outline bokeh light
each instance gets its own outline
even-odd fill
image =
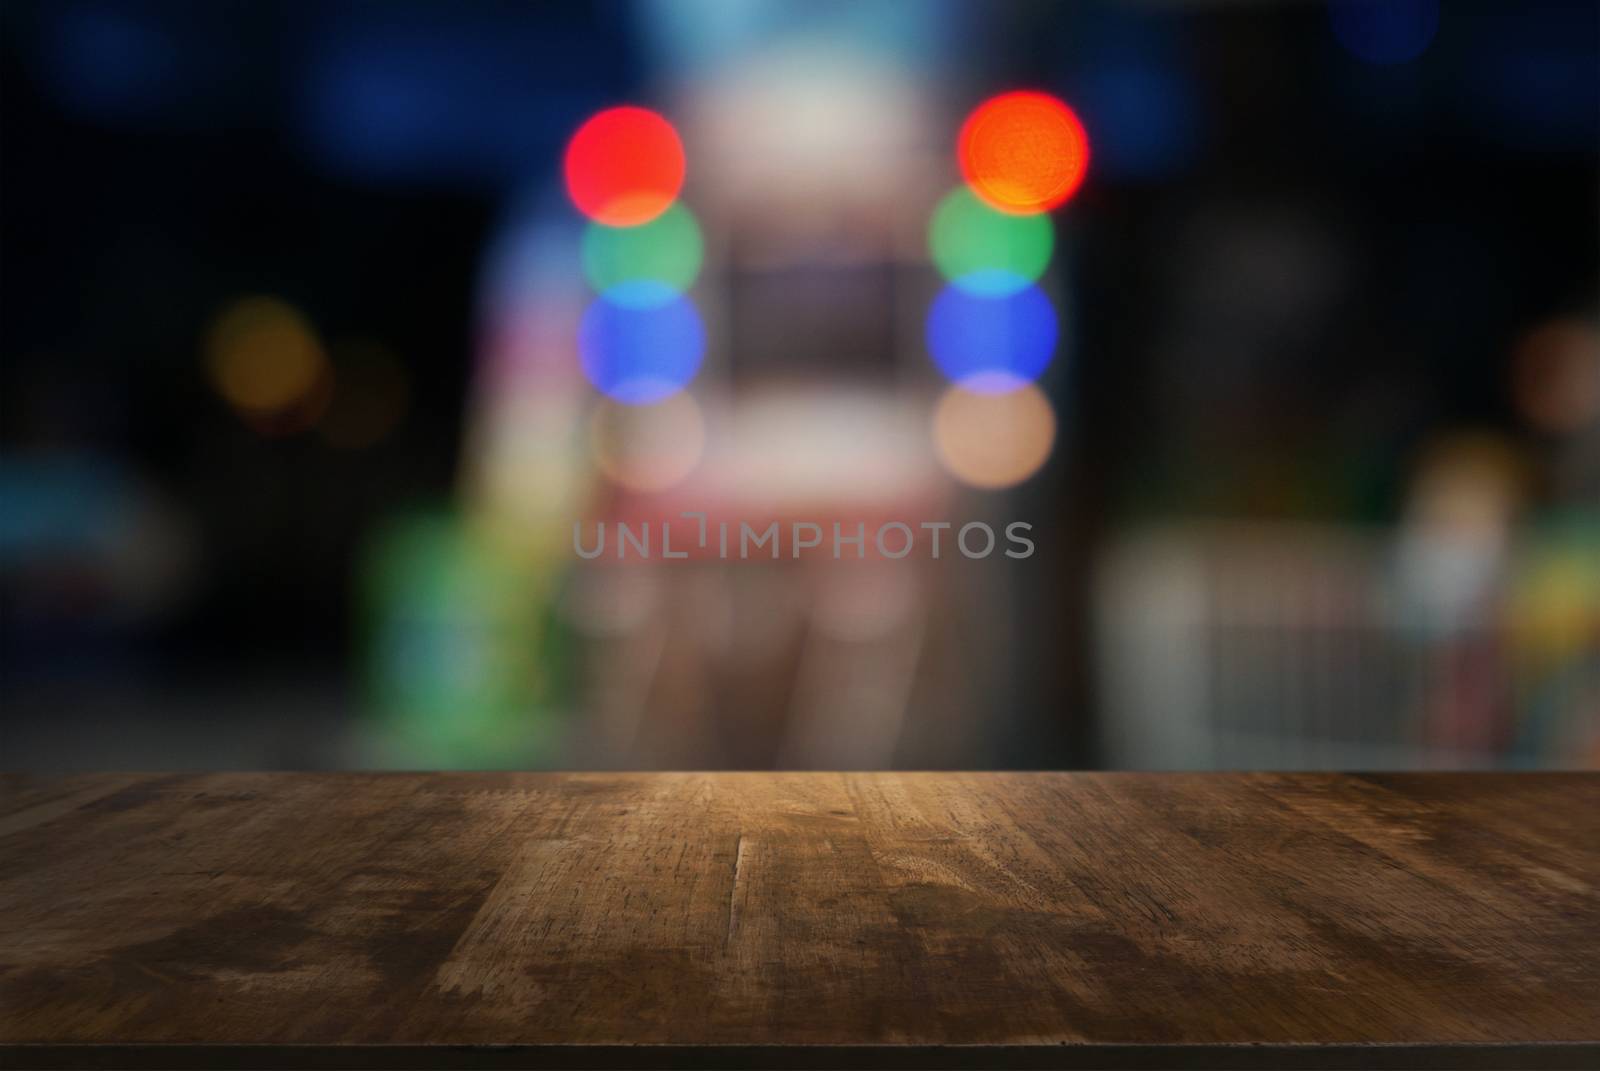
[[[953,382],[977,393],[1001,393],[1014,390],[1038,378],[1050,363],[1059,335],[1057,316],[1049,300],[1037,286],[1027,285],[1013,293],[996,296],[972,293],[953,283],[942,289],[929,310],[925,335],[930,355],[944,374]]]
[[[585,275],[593,288],[615,304],[638,308],[659,307],[690,288],[699,272],[703,255],[701,231],[691,212],[681,204],[675,204],[651,221],[634,227],[614,227],[592,222],[586,229],[582,241],[582,261]]]
[[[1206,138],[1209,119],[1202,94],[1189,82],[1183,65],[1165,58],[1161,37],[1144,43],[1148,51],[1119,47],[1083,66],[1073,78],[1072,100],[1093,142],[1096,173],[1143,182],[1163,180],[1193,163]]]
[[[705,448],[705,427],[700,406],[691,394],[681,391],[653,405],[622,405],[605,398],[595,407],[590,424],[591,443],[596,465],[611,482],[630,490],[642,492],[662,491],[679,483],[698,465]]]
[[[620,402],[635,405],[656,403],[684,387],[695,376],[705,351],[705,332],[697,311],[687,299],[679,296],[655,307],[633,308],[599,298],[592,302],[580,322],[578,340],[582,367],[590,382],[599,390]]]
[[[448,512],[395,516],[379,526],[367,553],[362,584],[369,634],[368,699],[381,716],[382,740],[391,762],[470,767],[538,763],[554,744],[559,722],[549,715],[560,690],[559,635],[551,634],[549,610],[529,593],[526,567],[476,520]]]
[[[1407,527],[1435,551],[1452,544],[1496,545],[1504,539],[1517,512],[1529,492],[1529,471],[1525,456],[1511,439],[1498,433],[1483,431],[1455,431],[1436,436],[1423,446],[1413,474],[1405,508]],[[1424,552],[1424,573],[1439,578],[1446,588],[1464,578],[1464,573],[1441,552]]]
[[[951,475],[970,486],[985,489],[999,489],[1019,484],[1037,472],[1049,457],[1056,436],[1056,421],[1051,403],[1038,388],[1030,384],[1006,394],[977,393],[959,386],[950,387],[939,401],[933,417],[933,438],[940,462]]]
[[[1372,64],[1389,65],[1407,62],[1421,56],[1437,33],[1440,14],[1438,0],[1341,0],[1330,7],[1329,14],[1333,31],[1343,46],[1358,58]]]
[[[239,300],[222,311],[210,326],[205,345],[208,370],[217,390],[233,407],[252,417],[274,417],[298,408],[324,391],[330,379],[328,363],[321,345],[306,318],[288,304],[274,297],[258,296]]]
[[[1521,568],[1514,571],[1507,614],[1522,655],[1550,666],[1581,664],[1593,647],[1594,638],[1600,635],[1600,511],[1576,510],[1550,517],[1526,535],[1519,553]],[[1600,719],[1590,719],[1595,732],[1600,732]]]
[[[1047,267],[1053,250],[1054,236],[1051,222],[1046,215],[1016,215],[998,211],[979,199],[965,185],[950,192],[936,208],[929,230],[929,252],[935,264],[946,279],[968,293],[998,297],[1017,292],[1038,279]]]
[[[1076,192],[1086,176],[1089,160],[1089,141],[1081,121],[1067,105],[1046,93],[1019,91],[996,96],[973,110],[960,131],[957,156],[965,181],[981,199],[1001,211],[1019,214],[1043,213],[1062,204]]]
[[[375,445],[392,432],[404,418],[410,399],[410,380],[405,368],[388,349],[375,341],[360,339],[335,344],[333,352],[336,384],[330,406],[318,422],[318,432],[329,445],[342,449],[361,449]]]
[[[638,226],[660,215],[673,203],[683,183],[686,166],[682,144],[673,126],[659,114],[639,107],[626,106],[608,109],[594,115],[579,128],[568,144],[564,165],[568,192],[577,208],[594,221],[614,227]]]
[[[1520,416],[1539,431],[1557,436],[1574,434],[1600,419],[1600,329],[1592,323],[1574,318],[1551,321],[1532,330],[1518,343],[1513,355],[1512,374],[1513,399]]]

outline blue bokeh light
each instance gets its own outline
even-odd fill
[[[1089,66],[1074,81],[1072,99],[1088,129],[1095,154],[1095,166],[1110,175],[1138,180],[1159,179],[1188,165],[1196,154],[1204,125],[1198,95],[1177,66],[1159,60],[1135,55],[1125,57],[1111,56]]]
[[[295,62],[293,120],[314,162],[329,172],[358,181],[404,187],[502,188],[542,174],[571,132],[573,120],[613,98],[626,83],[627,70],[618,30],[560,17],[552,6],[537,18],[517,6],[396,3],[372,7],[350,4],[303,5],[317,16]]]
[[[981,294],[951,283],[942,290],[929,309],[926,325],[926,343],[934,361],[949,380],[978,393],[1004,393],[1036,380],[1050,363],[1059,335],[1058,319],[1050,301],[1036,285],[1029,285],[1008,294]]]
[[[195,93],[193,64],[172,31],[152,11],[135,9],[123,10],[114,5],[95,3],[47,7],[40,12],[48,17],[44,37],[47,74],[59,98],[75,113],[102,119],[148,119],[165,111],[185,96]]]
[[[1414,60],[1424,52],[1433,39],[1438,28],[1440,15],[1438,0],[1344,0],[1330,7],[1330,18],[1333,32],[1346,49],[1365,62],[1381,65],[1397,64]]]
[[[680,297],[652,307],[631,307],[600,297],[590,304],[580,323],[578,340],[581,364],[586,376],[596,388],[621,403],[640,405],[656,403],[685,387],[695,376],[705,352],[705,331],[697,310],[687,298]]]

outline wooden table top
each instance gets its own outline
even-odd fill
[[[1600,775],[720,774],[278,774],[5,776],[0,792],[0,1066],[674,1067],[1600,1067]]]

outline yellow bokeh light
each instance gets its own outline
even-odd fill
[[[1006,488],[1022,482],[1037,472],[1050,455],[1057,430],[1052,404],[1036,386],[1029,384],[1011,392],[996,394],[974,392],[958,386],[949,388],[937,404],[933,419],[934,442],[941,464],[955,478],[971,486],[986,489]]]
[[[316,395],[330,373],[321,345],[306,319],[287,303],[273,297],[249,297],[231,304],[214,320],[206,339],[206,361],[214,386],[226,401],[249,416],[267,416],[286,412]]]
[[[598,404],[590,420],[591,441],[595,462],[603,474],[616,485],[638,492],[662,491],[679,483],[698,465],[705,447],[705,426],[700,407],[691,394],[680,391],[653,405],[642,406],[622,404],[606,399]]]

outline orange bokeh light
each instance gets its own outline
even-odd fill
[[[568,144],[564,166],[569,195],[581,213],[602,224],[619,227],[636,226],[657,217],[673,203],[682,185],[686,167],[683,146],[673,125],[654,111],[626,105],[597,112],[578,129]]]
[[[1075,193],[1085,178],[1089,161],[1089,142],[1083,125],[1069,107],[1051,95],[1020,90],[991,98],[973,111],[960,130],[957,155],[964,178],[976,195],[999,211],[1022,215],[1042,213],[1060,205]]]
[[[998,489],[1013,486],[1031,477],[1048,459],[1055,441],[1057,426],[1052,404],[1038,387],[1030,383],[1013,392],[996,394],[978,393],[956,385],[947,390],[935,408],[933,423],[934,444],[941,464],[951,475],[970,486],[985,489]]]

